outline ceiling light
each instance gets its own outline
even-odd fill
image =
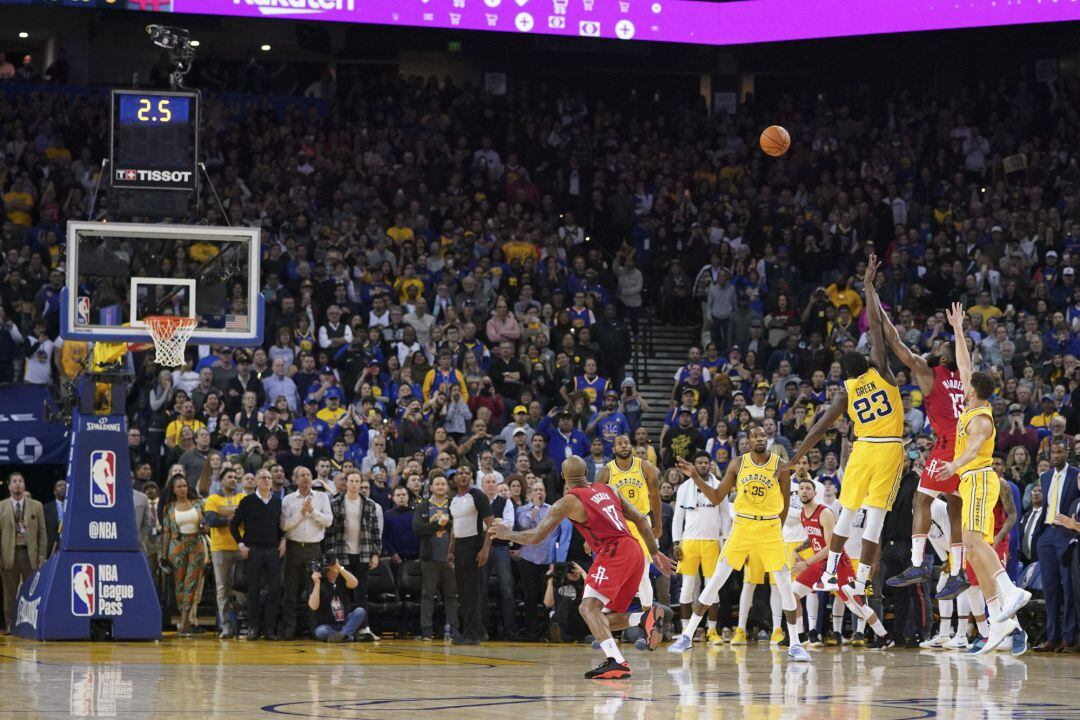
[[[23,31],[18,33],[18,37],[22,39],[26,39],[29,37],[29,33],[25,31]]]
[[[201,43],[197,40],[191,40],[190,42],[190,46],[193,47],[199,47]]]
[[[260,46],[260,50],[264,52],[268,52],[272,49],[270,44],[263,44]]]

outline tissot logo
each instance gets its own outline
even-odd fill
[[[339,10],[353,11],[355,6],[355,0],[233,0],[234,5],[244,4],[257,7],[260,14],[270,16],[319,14],[330,11]]]
[[[137,181],[163,183],[190,183],[192,176],[192,171],[145,170],[117,169],[115,175],[115,180],[126,182],[133,182]]]

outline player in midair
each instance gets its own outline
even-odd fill
[[[662,536],[661,498],[659,492],[659,472],[653,464],[634,455],[632,443],[627,435],[618,435],[613,442],[613,459],[597,472],[595,482],[609,485],[614,489],[643,516],[651,527],[649,532],[655,540]],[[650,625],[646,630],[647,634],[651,629],[651,623],[656,619],[663,620],[663,609],[659,608],[652,614],[654,595],[650,573],[651,555],[645,541],[636,526],[630,525],[630,532],[638,540],[646,560],[637,595],[641,603],[642,610],[647,612]]]
[[[554,531],[564,517],[569,518],[593,550],[594,558],[588,573],[584,595],[579,607],[579,612],[607,657],[601,665],[585,674],[588,679],[623,679],[631,677],[630,667],[619,650],[611,633],[641,622],[649,613],[627,614],[628,606],[637,593],[645,558],[638,550],[638,542],[628,529],[630,525],[636,526],[650,554],[650,559],[664,575],[672,575],[675,563],[659,551],[646,518],[619,494],[605,484],[588,484],[586,465],[581,458],[572,455],[563,462],[561,470],[566,486],[565,495],[555,503],[537,527],[527,532],[516,532],[501,523],[495,523],[487,530],[493,537],[524,545],[539,543]],[[654,626],[647,631],[649,648],[655,650],[661,639],[660,629]]]
[[[702,493],[715,504],[719,504],[735,488],[734,509],[736,515],[731,534],[723,550],[721,559],[694,606],[693,614],[683,629],[683,634],[667,649],[673,653],[681,653],[691,649],[694,633],[710,606],[717,602],[719,590],[733,571],[743,568],[749,560],[756,559],[765,571],[771,573],[779,589],[789,632],[789,657],[796,661],[809,662],[809,655],[802,646],[796,627],[796,602],[792,589],[787,547],[783,540],[782,525],[789,509],[789,479],[787,473],[777,471],[781,457],[777,454],[767,452],[767,437],[760,425],[752,425],[749,432],[750,451],[730,463],[719,487],[715,488],[706,483],[693,464],[681,457],[677,461],[677,468],[694,483]]]
[[[924,566],[926,542],[932,519],[931,504],[935,498],[942,497],[947,504],[951,545],[949,553],[950,574],[936,596],[943,600],[951,600],[969,585],[963,571],[963,546],[961,538],[960,497],[956,494],[961,480],[955,475],[940,481],[935,476],[938,466],[953,460],[956,423],[964,407],[964,396],[955,358],[954,342],[944,342],[936,355],[928,358],[915,354],[903,343],[897,330],[887,315],[883,315],[884,336],[889,347],[910,370],[923,395],[923,407],[936,439],[923,471],[913,503],[911,566],[887,581],[890,587],[902,587],[931,580],[931,568]],[[874,287],[866,287],[867,294],[876,293]]]
[[[872,567],[878,558],[880,537],[886,513],[892,506],[899,488],[904,458],[902,438],[904,418],[899,388],[887,362],[887,348],[883,333],[881,305],[876,293],[868,290],[866,297],[871,344],[870,361],[858,352],[846,352],[840,361],[846,376],[843,390],[837,393],[832,403],[814,424],[783,471],[791,472],[799,460],[809,452],[845,412],[850,417],[857,438],[845,469],[840,498],[842,509],[833,533],[824,575],[813,590],[832,592],[837,590],[837,568],[855,517],[860,508],[865,509],[865,523],[860,557],[854,585],[849,594],[863,597]],[[863,281],[866,287],[871,289],[878,266],[877,257],[870,255]]]
[[[957,423],[955,449],[955,459],[939,467],[935,477],[943,481],[955,474],[961,476],[959,490],[962,501],[962,534],[968,562],[977,576],[991,614],[987,641],[975,654],[991,652],[1020,625],[1015,618],[1016,612],[1030,601],[1031,593],[1014,586],[993,548],[994,526],[993,508],[997,503],[1002,483],[992,468],[996,431],[989,401],[995,390],[994,376],[983,372],[973,372],[970,355],[964,337],[964,312],[960,303],[954,303],[947,313],[948,320],[960,342],[956,342],[956,359],[965,395],[965,407]]]
[[[814,553],[810,558],[797,560],[794,567],[796,574],[793,589],[797,600],[809,595],[824,571],[831,537],[836,520],[831,510],[816,500],[817,487],[812,479],[808,478],[800,481],[798,490],[801,507],[799,514],[801,523],[806,531],[810,546]],[[877,648],[889,648],[895,645],[873,610],[864,602],[849,595],[846,589],[854,574],[848,556],[843,553],[838,568],[838,577],[840,586],[836,592],[837,596],[857,618],[864,619],[878,637],[872,645]],[[800,611],[799,625],[801,632],[802,619]],[[797,602],[797,611],[801,610]]]

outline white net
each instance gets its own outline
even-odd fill
[[[170,316],[152,316],[144,318],[144,322],[151,332],[156,350],[155,363],[167,367],[177,367],[183,364],[186,344],[198,323],[197,318]]]

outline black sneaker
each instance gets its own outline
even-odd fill
[[[249,629],[246,634],[246,639],[249,641],[256,641],[259,637],[259,632],[254,629]]]
[[[452,644],[455,645],[465,646],[480,645],[481,643],[480,639],[470,638],[460,635],[452,638]]]
[[[842,645],[842,639],[839,633],[834,631],[826,631],[824,638],[824,645],[828,647],[834,647]]]
[[[631,677],[631,672],[629,664],[625,661],[621,663],[609,657],[600,665],[596,668],[585,673],[584,676],[587,679],[610,680],[627,679]]]
[[[963,569],[956,576],[950,576],[945,585],[935,597],[938,600],[949,600],[954,598],[967,589],[970,585]]]
[[[867,641],[865,635],[861,632],[856,632],[852,635],[851,642],[852,647],[863,647],[867,646]]]
[[[329,643],[342,643],[346,641],[347,637],[344,633],[339,631],[335,631],[328,636],[327,641]]]
[[[886,583],[889,587],[897,588],[904,587],[931,580],[930,570],[923,566],[911,566],[904,570],[903,572],[888,579]]]
[[[882,636],[875,636],[873,640],[871,640],[869,646],[874,649],[887,649],[895,647],[896,643],[889,634]]]
[[[819,634],[816,630],[814,630],[809,632],[808,641],[806,644],[809,647],[816,648],[820,648],[824,646],[824,644]]]

